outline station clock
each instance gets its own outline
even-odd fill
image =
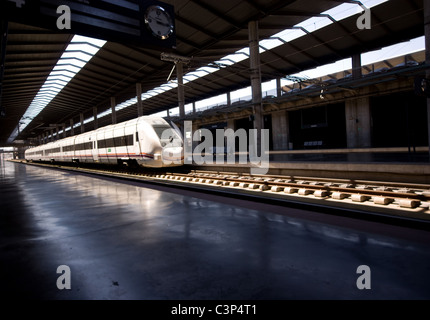
[[[145,24],[150,31],[151,31],[152,35],[159,39],[164,40],[169,38],[173,34],[174,30],[174,25],[173,20],[169,13],[160,5],[152,5],[147,8],[145,12],[144,18]]]

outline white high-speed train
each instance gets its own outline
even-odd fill
[[[144,167],[157,167],[155,168],[183,165],[183,141],[178,130],[169,125],[167,121],[160,117],[143,116],[138,118],[117,124],[110,125],[89,132],[66,138],[25,150],[25,160],[30,161],[73,162],[84,163],[129,164],[137,164]]]

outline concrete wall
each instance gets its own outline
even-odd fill
[[[272,130],[273,146],[273,150],[288,150],[289,140],[289,131],[288,116],[288,112],[284,110],[280,111],[274,112],[272,114]]]
[[[370,108],[369,97],[359,98],[346,101],[345,105],[345,109],[347,142],[347,148],[356,148],[371,147],[371,125]]]

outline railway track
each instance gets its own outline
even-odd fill
[[[288,194],[311,195],[320,198],[326,198],[330,197],[337,200],[341,200],[349,198],[355,202],[359,202],[372,201],[377,204],[385,205],[398,202],[399,207],[410,208],[416,208],[421,206],[428,209],[430,198],[430,185],[404,184],[398,183],[363,181],[353,181],[345,179],[332,179],[301,177],[269,176],[264,176],[229,173],[218,173],[198,171],[194,171],[187,174],[173,173],[150,175],[152,177],[218,185],[233,187],[246,188],[253,190],[268,191],[278,193],[282,192]]]
[[[277,203],[282,202],[301,203],[320,207],[389,215],[409,219],[416,219],[430,222],[430,185],[371,181],[344,179],[320,178],[268,175],[252,175],[244,173],[203,171],[179,169],[177,171],[143,170],[124,167],[115,167],[107,168],[94,167],[82,168],[53,165],[54,167],[102,175],[106,175],[178,187],[189,188],[210,193],[225,194],[231,196],[249,196],[262,201]]]

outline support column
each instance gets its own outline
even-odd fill
[[[116,112],[115,108],[116,106],[116,101],[115,97],[111,97],[110,101],[111,101],[112,120],[112,124],[116,124],[117,123]]]
[[[27,150],[23,147],[18,147],[17,150],[18,151],[17,154],[17,159],[25,159],[25,150]]]
[[[424,16],[425,48],[425,54],[426,64],[430,64],[430,5],[429,1],[423,1],[424,11]],[[429,154],[430,156],[430,98],[427,98],[427,118],[428,132]],[[426,69],[426,78],[430,80],[430,69]]]
[[[93,114],[94,130],[98,129],[98,112],[97,107],[93,107]]]
[[[71,131],[70,132],[71,136],[74,136],[74,123],[73,119],[70,119],[70,123]]]
[[[195,100],[192,104],[193,112],[194,115],[196,112],[196,105]]]
[[[67,137],[66,132],[66,124],[64,123],[62,124],[63,132],[63,136],[62,134],[63,138],[66,138]]]
[[[347,137],[347,148],[360,148],[371,147],[371,134],[370,107],[369,98],[357,98],[359,99],[347,100],[345,104],[346,127]]]
[[[136,87],[137,103],[137,109],[138,117],[144,116],[143,115],[143,111],[142,94],[142,87],[141,83],[136,83]]]
[[[256,148],[254,147],[257,153],[257,155],[261,155],[261,131],[264,127],[263,116],[262,97],[261,78],[260,56],[259,49],[258,21],[250,21],[248,24],[249,39],[250,59],[250,74],[252,94],[252,100],[254,120],[254,127],[257,131],[256,144]]]
[[[352,75],[353,79],[358,79],[362,77],[362,71],[361,66],[362,68],[361,61],[361,54],[354,54],[352,57]]]
[[[289,144],[290,140],[289,138],[290,134],[289,133],[289,129],[288,112],[284,110],[272,113],[272,128],[273,146],[273,150],[289,150]]]
[[[233,119],[227,119],[227,129],[233,129],[231,130],[235,131],[235,120]]]
[[[183,82],[183,65],[181,62],[177,62],[176,65],[177,76],[178,86],[178,96],[179,114],[180,118],[184,118],[185,116],[185,98]]]
[[[55,129],[56,131],[55,140],[58,140],[59,138],[59,126],[60,125],[56,124]]]
[[[227,106],[231,106],[231,92],[227,92]]]
[[[276,78],[276,96],[279,97],[282,95],[281,79],[280,78]]]
[[[50,131],[50,137],[51,135],[50,142],[52,142],[54,141],[54,131],[52,128]]]
[[[81,133],[84,133],[85,131],[84,118],[84,114],[82,113],[81,112],[80,117]]]

